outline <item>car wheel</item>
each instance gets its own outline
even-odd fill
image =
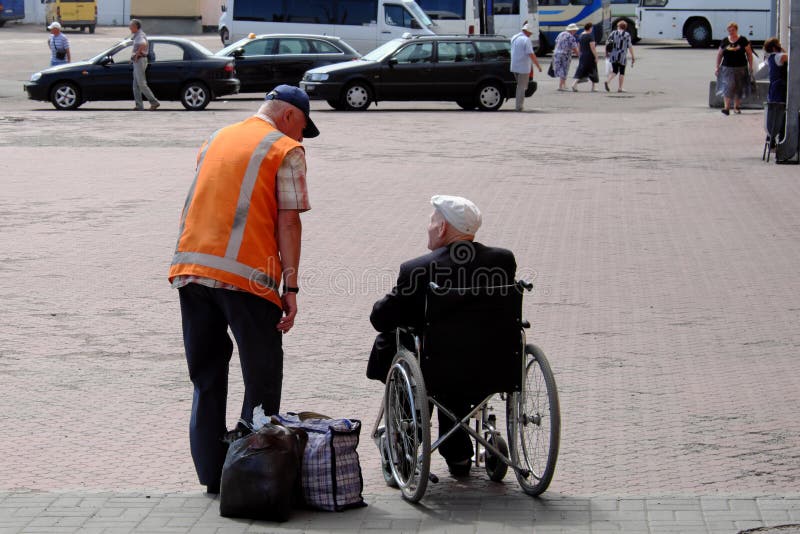
[[[186,84],[181,91],[181,103],[188,111],[196,111],[203,110],[209,103],[211,99],[211,94],[208,88],[203,82],[198,81],[194,81]]]
[[[77,109],[81,104],[79,88],[71,82],[63,81],[55,84],[51,91],[50,99],[52,103],[57,110],[72,110]]]
[[[327,102],[334,110],[338,110],[340,111],[345,109],[339,101],[331,99],[330,98]]]
[[[497,111],[502,105],[505,98],[502,88],[496,82],[491,82],[483,85],[479,88],[477,95],[477,105],[480,110],[485,111]]]
[[[370,90],[366,83],[358,81],[360,82],[354,82],[348,85],[343,92],[340,104],[344,109],[349,110],[362,111],[368,108],[372,99]]]
[[[456,102],[458,106],[465,110],[474,110],[476,106],[475,102],[472,100],[458,100]]]
[[[228,40],[229,40],[229,30],[226,28],[222,28],[219,33],[220,33],[220,37],[223,45],[226,45]]]
[[[90,25],[89,28],[89,32],[90,34],[94,34],[95,32],[95,25]]]
[[[707,22],[703,20],[696,20],[689,24],[686,34],[688,42],[692,48],[706,48],[710,46],[711,42],[711,29]]]
[[[0,20],[0,28],[2,28],[5,24],[6,21],[4,20]]]

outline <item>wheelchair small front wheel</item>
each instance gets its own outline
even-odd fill
[[[385,428],[379,439],[381,460],[381,470],[385,483],[390,487],[397,488],[398,486],[397,482],[394,477],[391,466],[390,454],[387,447]]]
[[[386,445],[389,455],[390,467],[394,478],[405,499],[411,502],[418,502],[424,494],[427,487],[430,464],[430,423],[427,393],[419,363],[411,352],[401,349],[395,358],[387,376],[384,401],[385,405],[384,419],[386,431]]]
[[[551,482],[555,469],[560,443],[560,410],[555,380],[549,363],[541,349],[531,344],[525,346],[526,364],[522,391],[509,394],[507,401],[507,422],[512,461],[530,472],[527,477],[522,473],[516,472],[519,484],[528,495],[536,496],[545,491]]]
[[[502,461],[488,449],[486,449],[485,464],[485,469],[490,479],[495,482],[501,482],[504,478],[508,470],[508,465]],[[509,448],[506,442],[502,437],[498,436],[489,435],[486,441],[495,446],[507,459],[509,456]]]

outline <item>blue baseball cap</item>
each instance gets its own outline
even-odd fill
[[[318,136],[320,132],[309,116],[310,112],[310,107],[308,95],[304,91],[297,87],[283,84],[276,87],[265,95],[265,100],[280,100],[289,103],[302,111],[306,117],[307,123],[302,133],[304,138],[312,138]]]

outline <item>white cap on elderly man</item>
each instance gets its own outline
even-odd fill
[[[531,32],[532,34],[532,31],[529,25],[529,23],[525,22],[521,29],[524,31]]]
[[[49,30],[56,29],[61,30],[62,28],[61,24],[57,21],[53,21],[48,27]]]
[[[465,234],[474,235],[481,225],[482,221],[481,213],[477,206],[469,200],[463,197],[446,195],[436,195],[431,198],[431,203],[443,216],[448,223],[459,231]]]

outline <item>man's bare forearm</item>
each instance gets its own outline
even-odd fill
[[[285,286],[298,287],[298,271],[301,252],[301,242],[302,226],[299,211],[295,210],[279,210],[278,215],[278,226],[277,230],[278,246],[280,256],[284,282]]]

